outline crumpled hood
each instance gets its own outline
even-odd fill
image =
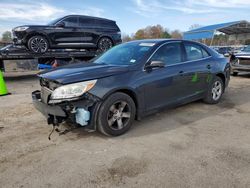
[[[114,75],[123,73],[129,71],[129,70],[128,66],[118,66],[103,64],[98,64],[90,63],[84,62],[86,63],[80,63],[71,65],[63,66],[53,70],[47,71],[45,71],[39,74],[39,76],[46,79],[55,81],[62,84],[67,84],[72,83],[89,80],[101,78]]]

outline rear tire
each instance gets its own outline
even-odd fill
[[[42,36],[38,35],[31,37],[28,41],[28,46],[29,50],[33,53],[35,53],[39,54],[47,52],[48,48],[49,48],[49,44],[46,38]]]
[[[98,51],[103,52],[104,52],[113,47],[113,43],[111,39],[107,37],[102,37],[98,42]]]
[[[98,130],[102,133],[108,136],[118,136],[123,134],[129,130],[135,118],[136,109],[135,104],[132,98],[126,94],[124,93],[118,92],[109,96],[102,104],[98,113],[97,122]]]
[[[216,76],[212,82],[211,83],[207,92],[207,94],[205,98],[203,99],[205,103],[210,104],[217,104],[220,100],[224,91],[224,83],[220,77]]]

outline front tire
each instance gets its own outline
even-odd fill
[[[113,47],[113,43],[111,39],[107,37],[102,37],[98,42],[98,49],[100,52],[104,52]]]
[[[98,130],[102,133],[109,136],[118,136],[123,134],[129,130],[135,117],[136,109],[135,104],[132,98],[126,94],[124,93],[118,92],[111,95],[105,100],[101,106],[99,111],[97,120]]]
[[[38,36],[35,36],[31,37],[28,41],[28,47],[31,52],[39,54],[47,52],[48,48],[49,48],[49,44],[46,38],[42,36],[36,35]]]
[[[210,104],[217,104],[220,100],[224,91],[224,83],[220,77],[216,76],[213,81],[209,87],[209,89],[208,89],[206,97],[204,98],[204,102]]]

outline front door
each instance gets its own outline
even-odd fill
[[[163,45],[157,50],[149,61],[149,63],[153,61],[161,61],[165,63],[165,67],[160,68],[156,68],[144,71],[143,79],[146,83],[144,87],[145,94],[145,98],[146,106],[147,110],[151,110],[178,102],[179,98],[183,98],[183,91],[185,83],[185,79],[182,75],[183,69],[182,71],[183,54],[183,50],[181,42],[172,42]]]
[[[67,47],[67,46],[71,47],[78,46],[82,43],[82,39],[83,35],[80,30],[78,22],[78,17],[76,16],[71,16],[73,17],[68,17],[61,21],[62,22],[64,23],[64,27],[56,27],[56,30],[53,38],[55,42],[58,46],[63,46]]]

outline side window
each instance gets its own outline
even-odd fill
[[[105,25],[110,28],[116,28],[116,26],[115,22],[111,21],[106,21]]]
[[[95,25],[94,24],[94,20],[88,18],[84,18],[80,17],[79,20],[79,26],[82,27],[87,27]]]
[[[196,44],[188,43],[184,43],[187,56],[187,61],[189,61],[198,60],[203,58],[208,57],[210,56],[206,50],[202,48],[202,46]]]
[[[66,27],[78,27],[78,17],[67,17],[69,18],[64,18],[66,19],[62,20],[65,24]]]
[[[204,49],[202,48],[203,57],[205,58],[210,56],[210,54],[208,54],[208,52]]]
[[[95,25],[98,27],[104,27],[105,26],[105,22],[102,20],[96,19],[95,21]]]
[[[112,28],[115,28],[115,22],[107,20],[102,20],[97,19],[96,18],[95,23],[97,27]]]
[[[182,62],[182,58],[181,47],[180,43],[169,43],[171,44],[166,44],[156,51],[154,55],[152,56],[151,61],[161,61],[165,63],[167,65],[171,65],[176,64]]]

